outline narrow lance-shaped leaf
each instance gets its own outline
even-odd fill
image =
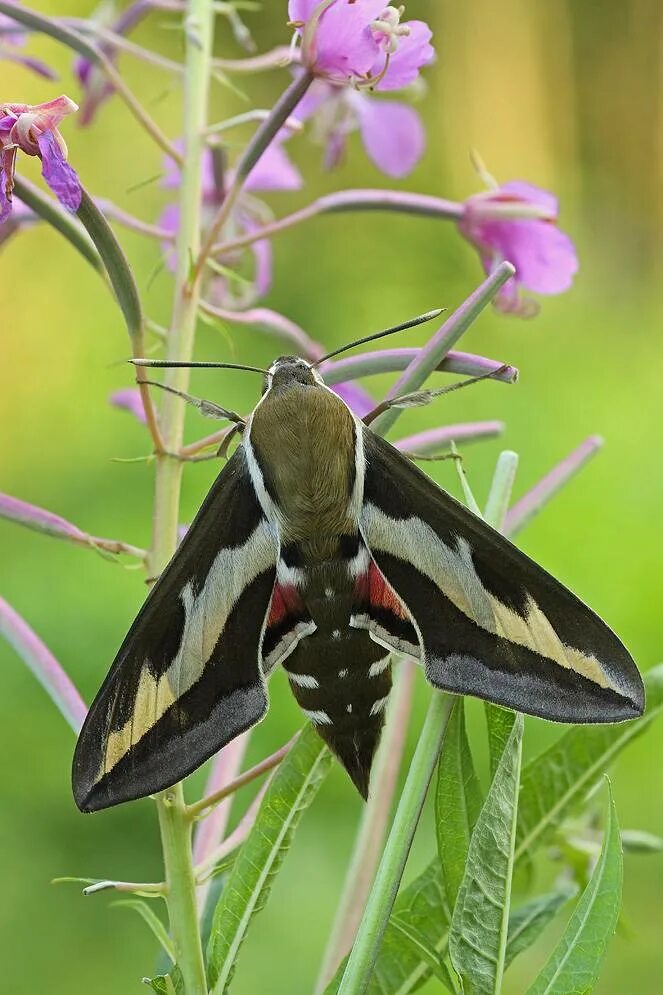
[[[239,950],[253,918],[266,904],[274,879],[290,846],[302,812],[310,805],[331,765],[331,754],[309,724],[305,729],[275,774],[260,808],[253,828],[237,857],[215,912],[208,949],[208,965],[212,995],[224,995],[230,982]]]
[[[488,741],[490,772],[492,778],[494,775],[514,724],[515,718],[515,712],[485,701],[484,706]]]
[[[183,980],[179,969],[175,966],[169,974],[165,975],[161,975],[152,979],[144,978],[144,983],[159,995],[186,995]]]
[[[594,987],[610,940],[615,932],[620,913],[623,869],[620,833],[612,792],[609,790],[603,846],[599,859],[589,882],[571,917],[563,935],[544,968],[526,995],[585,995]]]
[[[481,809],[482,796],[475,770],[466,731],[463,698],[458,698],[453,708],[446,732],[439,763],[435,804],[438,853],[442,867],[448,906],[452,910],[463,878],[472,833]]]
[[[646,730],[653,721],[663,713],[663,664],[659,664],[644,676],[647,699],[647,706],[644,716],[638,720],[616,725],[571,728],[544,752],[526,765],[523,770],[517,829],[516,861],[531,856],[539,848],[551,839],[562,822],[583,800],[591,787],[596,783],[623,749]]]
[[[102,259],[125,320],[130,337],[136,343],[142,335],[143,321],[140,300],[132,271],[116,237],[102,213],[84,189],[81,202],[77,215],[88,232]]]
[[[525,767],[519,805],[518,839],[515,860],[516,866],[532,855],[554,836],[559,825],[583,800],[591,787],[629,744],[649,727],[652,721],[663,713],[663,664],[644,675],[649,705],[643,718],[619,726],[570,729],[548,750]],[[429,944],[442,951],[446,945],[448,932],[446,896],[438,862],[436,858],[399,896],[393,911],[412,922],[415,915],[419,930],[425,929]],[[382,949],[374,971],[376,982],[368,988],[369,995],[407,995],[417,989],[429,975],[426,965],[404,949],[388,926]],[[515,720],[515,713],[492,706],[491,716],[500,716],[504,723],[493,743],[502,741],[507,725]],[[520,910],[516,910],[509,922],[515,924]],[[324,995],[333,995],[337,988],[331,986]],[[508,944],[505,965],[511,961]],[[523,837],[526,832],[527,840],[523,846]]]
[[[453,914],[449,939],[449,948],[453,966],[463,980],[465,987],[475,995],[499,995],[504,970],[514,857],[515,835],[521,760],[523,717],[518,715],[478,819],[471,841],[464,875]]]
[[[435,861],[398,895],[366,993],[372,995],[404,995],[419,988],[431,974],[430,966],[411,945],[404,943],[402,933],[394,921],[407,922],[439,957],[446,951],[450,913],[446,904],[446,897],[439,862]],[[345,968],[345,960],[326,989],[324,995],[336,995]]]
[[[401,919],[397,916],[393,916],[390,920],[391,927],[399,934],[404,945],[412,951],[426,966],[430,972],[431,976],[435,977],[452,995],[456,995],[457,987],[452,978],[449,970],[443,959],[435,949],[430,947],[425,937],[406,920]]]
[[[522,952],[530,947],[538,938],[546,927],[557,914],[561,907],[577,894],[577,887],[569,885],[568,887],[538,896],[513,911],[510,916],[505,961],[505,969]]]

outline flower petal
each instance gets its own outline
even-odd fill
[[[568,236],[551,223],[538,220],[505,220],[486,223],[481,226],[481,243],[491,247],[516,267],[516,282],[527,289],[542,294],[555,294],[568,290],[579,267],[575,247]]]
[[[109,397],[109,403],[114,407],[128,412],[145,425],[146,421],[145,411],[139,389],[133,388],[125,388],[113,392]]]
[[[558,198],[551,193],[539,187],[525,181],[517,180],[513,180],[500,185],[499,189],[494,194],[499,198],[500,193],[512,196],[538,206],[542,208],[556,218],[558,214]]]
[[[406,22],[410,30],[410,34],[401,38],[397,50],[390,57],[388,67],[384,77],[376,86],[376,90],[389,90],[400,89],[409,85],[417,79],[421,67],[432,62],[435,57],[435,50],[430,43],[432,32],[426,23],[421,21]],[[372,74],[378,76],[384,68],[384,53],[372,65]]]
[[[302,177],[299,171],[294,165],[280,143],[276,141],[269,146],[261,156],[249,175],[245,185],[245,190],[249,191],[298,190],[302,185]]]
[[[414,167],[420,158],[425,148],[425,132],[420,117],[414,109],[402,103],[394,101],[382,101],[359,94],[355,96],[354,105],[359,118],[361,135],[366,152],[378,168],[390,177],[400,178],[408,174]]]
[[[76,212],[80,206],[82,195],[82,188],[78,177],[76,173],[66,160],[58,143],[52,132],[46,131],[36,137],[42,160],[42,174],[46,182],[62,204],[72,212]]]
[[[367,74],[378,58],[379,47],[372,34],[370,24],[384,9],[384,0],[337,0],[322,15],[318,24],[313,43],[314,53],[314,68],[316,72],[342,83]]]
[[[3,224],[10,216],[12,206],[11,199],[7,192],[9,185],[9,179],[6,174],[0,158],[0,224]]]
[[[78,105],[66,95],[62,95],[50,101],[30,107],[28,112],[32,118],[32,126],[38,131],[44,132],[57,128],[64,118],[78,110]]]

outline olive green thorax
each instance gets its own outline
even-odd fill
[[[347,515],[355,479],[355,429],[353,416],[343,401],[320,383],[305,362],[294,357],[283,357],[273,365],[269,388],[253,414],[250,430],[250,441],[262,472],[267,490],[281,512],[283,524],[283,540],[301,543],[309,559],[321,561],[336,555],[338,536],[357,532],[357,523]]]

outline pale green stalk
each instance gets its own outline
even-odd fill
[[[455,697],[434,690],[390,832],[358,933],[338,990],[338,995],[362,995],[367,989],[407,860],[431,778],[437,763],[445,730]]]
[[[510,502],[513,485],[518,465],[518,454],[509,450],[503,450],[499,456],[483,515],[486,521],[499,531],[503,531],[504,523]]]
[[[211,0],[187,0],[185,25],[186,50],[184,88],[184,148],[180,192],[180,226],[176,245],[177,259],[173,312],[166,344],[167,359],[187,362],[192,355],[200,292],[199,281],[189,282],[190,263],[200,252],[202,163],[205,147],[204,130],[206,126],[213,32],[213,5]],[[199,929],[191,848],[191,823],[187,816],[182,786],[178,784],[157,797],[157,803],[165,867],[170,930],[179,968],[183,977],[186,995],[206,995],[207,989],[204,961]],[[149,567],[151,576],[158,576],[176,549],[182,463],[161,453],[157,461],[153,531]],[[166,452],[178,452],[182,442],[185,406],[175,395],[165,393],[160,424]],[[189,372],[185,369],[167,370],[166,384],[179,390],[187,390]]]
[[[316,995],[321,995],[354,940],[381,850],[392,805],[403,752],[412,703],[416,666],[412,660],[402,659],[396,671],[386,723],[372,773],[373,788],[363,812],[352,855],[346,874],[342,893],[316,985]]]

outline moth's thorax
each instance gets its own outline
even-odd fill
[[[303,543],[307,560],[320,561],[335,555],[338,536],[357,531],[356,513],[351,508],[356,477],[355,454],[355,425],[353,416],[342,400],[317,381],[312,373],[307,383],[307,367],[299,380],[277,367],[269,389],[253,415],[250,428],[250,444],[262,475],[267,493],[276,507],[282,541]],[[295,376],[301,372],[295,367]]]

